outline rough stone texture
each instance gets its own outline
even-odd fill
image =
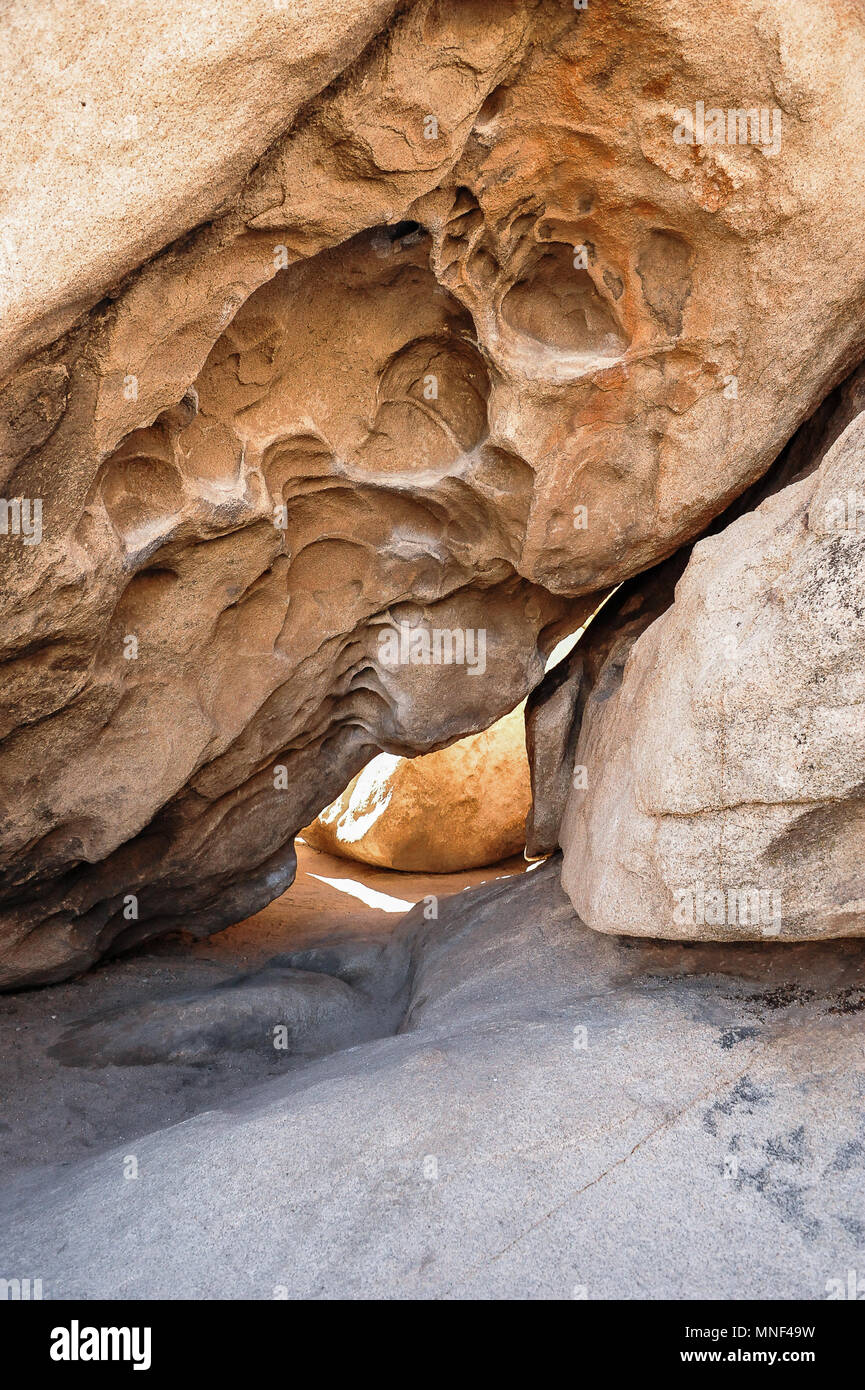
[[[616,940],[584,928],[558,885],[557,859],[523,876],[441,901],[438,922],[426,922],[419,906],[397,931],[394,946],[413,950],[411,1002],[399,1033],[308,1064],[190,1119],[72,1165],[35,1170],[4,1186],[0,1214],[5,1271],[39,1271],[47,1298],[672,1298],[819,1299],[859,1261],[865,1132],[862,1108],[863,943],[717,945]],[[139,1181],[123,1181],[124,1158],[138,1159]],[[285,1015],[269,1004],[261,1025]]]
[[[690,550],[686,546],[659,566],[622,584],[608,597],[577,644],[563,660],[550,666],[541,683],[532,691],[526,703],[525,727],[532,796],[532,803],[526,826],[526,853],[531,859],[554,853],[561,841],[561,828],[572,787],[586,787],[587,768],[577,762],[577,751],[588,695],[598,687],[598,699],[603,699],[603,690],[614,687],[636,638],[673,603],[675,585],[685,566]]]
[[[258,159],[292,122],[303,105],[360,53],[396,9],[396,0],[348,0],[336,8],[327,0],[246,0],[238,7],[200,0],[190,7],[140,0],[132,8],[120,0],[102,0],[96,11],[76,0],[13,0],[4,7],[1,69],[5,136],[0,151],[0,372],[67,329],[81,313],[172,240],[210,218],[234,198]]]
[[[594,607],[592,595],[670,555],[753,481],[865,347],[865,266],[858,245],[865,204],[865,21],[860,8],[840,4],[805,10],[794,0],[747,0],[706,20],[698,0],[620,0],[578,12],[556,0],[418,0],[384,27],[390,5],[291,8],[283,19],[255,5],[188,40],[201,58],[202,109],[191,114],[170,60],[158,80],[159,129],[146,122],[136,159],[159,170],[143,197],[134,176],[90,196],[48,149],[58,127],[38,116],[58,95],[63,129],[77,88],[104,91],[119,47],[132,70],[150,37],[149,6],[96,46],[81,41],[82,12],[64,9],[58,21],[79,66],[34,84],[28,161],[43,170],[27,206],[33,238],[49,223],[37,211],[54,190],[65,218],[87,204],[86,232],[42,275],[10,244],[14,337],[0,394],[4,497],[43,500],[42,542],[0,536],[4,623],[0,658],[5,710],[0,848],[0,985],[57,979],[135,941],[180,925],[204,933],[248,915],[285,888],[293,872],[292,838],[376,752],[425,753],[488,725],[530,691],[556,638]],[[383,667],[377,636],[398,621],[489,631],[486,676],[432,666]],[[782,109],[784,131],[777,155],[750,145],[698,147],[674,143],[677,110],[697,102]],[[162,159],[171,101],[178,104],[178,159]],[[205,161],[187,158],[204,120],[211,141]],[[173,39],[169,20],[154,31],[154,64]],[[31,47],[32,22],[16,9],[17,47]],[[102,207],[123,214],[123,228],[92,225]],[[251,89],[245,71],[269,52]]]
[[[670,938],[756,938],[809,939],[865,933],[865,393],[862,372],[828,404],[820,422],[823,432],[795,441],[781,465],[807,474],[695,547],[670,608],[640,635],[623,631],[585,705],[575,763],[586,767],[587,787],[572,789],[561,832],[565,855],[563,881],[582,919],[598,931]],[[744,906],[742,892],[765,895]]]
[[[693,547],[685,546],[667,561],[625,582],[606,598],[577,646],[557,665],[551,657],[545,678],[531,693],[526,703],[526,735],[533,799],[527,825],[527,851],[533,856],[552,853],[559,846],[561,826],[572,785],[586,784],[586,768],[576,762],[577,746],[588,695],[598,686],[598,699],[618,688],[625,664],[636,639],[674,602],[676,585],[685,569]],[[859,368],[826,398],[814,415],[800,428],[769,471],[707,527],[706,535],[714,535],[786,487],[814,473],[847,426],[865,409],[865,368]]]
[[[519,707],[490,728],[438,752],[410,760],[382,755],[372,762],[302,834],[308,843],[331,853],[393,869],[444,873],[494,864],[524,849],[526,819],[531,803],[523,707]]]

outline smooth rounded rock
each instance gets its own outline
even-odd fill
[[[394,869],[445,873],[493,864],[524,849],[526,818],[531,801],[522,705],[487,730],[441,750],[412,760],[381,754],[351,782],[342,794],[302,833],[305,840],[314,847],[355,860]]]

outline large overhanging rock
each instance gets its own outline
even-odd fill
[[[159,129],[143,126],[135,160],[166,170],[142,191],[132,177],[133,224],[91,225],[40,280],[6,247],[4,294],[12,304],[0,401],[4,499],[20,499],[33,534],[0,536],[4,613],[0,930],[1,984],[55,980],[122,946],[180,925],[206,933],[250,913],[289,885],[293,837],[376,751],[426,752],[491,723],[536,685],[554,640],[592,611],[599,592],[671,554],[764,471],[786,439],[865,348],[865,266],[858,247],[865,200],[864,24],[858,10],[755,0],[706,16],[698,0],[599,0],[582,13],[562,4],[418,0],[367,42],[394,7],[355,3],[328,59],[324,7],[309,6],[303,62],[289,62],[284,109],[271,110],[279,56],[251,89],[235,58],[245,39],[227,20],[220,52],[200,33],[211,146],[199,160],[182,83],[159,81]],[[382,631],[407,628],[487,632],[487,671],[382,659]],[[62,190],[66,167],[43,157],[56,131],[39,113],[52,107],[59,74],[38,83],[31,137],[43,205],[54,186],[70,217],[83,207]],[[732,144],[699,144],[699,104],[730,113]],[[106,79],[100,45],[75,44],[81,86],[99,92]],[[146,18],[122,35],[131,68],[161,51]],[[258,6],[249,12],[251,68],[272,32]],[[179,159],[161,162],[170,101],[177,101]],[[766,112],[765,144],[736,114],[749,108]]]
[[[843,393],[826,424],[837,427],[857,396],[860,408],[815,469],[695,548],[671,606],[635,640],[624,624],[586,702],[576,757],[574,785],[562,824],[563,882],[584,922],[603,932],[680,939],[814,939],[865,934],[865,408],[865,382],[861,375],[851,392]],[[811,439],[817,459],[824,450]]]

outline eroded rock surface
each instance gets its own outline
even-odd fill
[[[5,136],[0,154],[0,292],[3,311],[0,329],[0,371],[63,332],[91,305],[170,241],[211,217],[236,195],[257,160],[293,120],[300,108],[362,51],[395,11],[395,0],[349,0],[337,10],[325,0],[251,0],[239,7],[199,2],[191,9],[145,0],[131,9],[120,0],[103,0],[98,13],[62,0],[14,0],[3,9],[2,75]]]
[[[751,0],[706,22],[698,0],[621,0],[579,12],[554,0],[419,0],[388,21],[391,6],[354,3],[328,58],[320,51],[333,23],[317,5],[269,19],[255,6],[205,59],[202,116],[229,103],[212,128],[224,178],[186,155],[201,120],[179,120],[178,153],[143,201],[130,180],[137,225],[81,245],[38,283],[7,266],[18,306],[0,398],[4,498],[41,503],[40,536],[2,535],[3,800],[0,815],[0,985],[59,979],[112,950],[180,925],[205,933],[250,914],[285,888],[293,872],[292,838],[376,752],[425,753],[490,724],[530,691],[556,638],[592,611],[597,593],[671,554],[753,481],[865,347],[865,267],[857,244],[865,205],[865,22],[855,6],[805,12],[792,0]],[[488,632],[486,670],[381,661],[380,632],[398,624]],[[682,110],[707,99],[722,108],[781,112],[780,145],[679,143]],[[258,86],[229,82],[233,53],[269,51],[273,25],[284,25]],[[57,128],[37,121],[30,135],[46,189],[66,175],[36,148]],[[100,46],[76,45],[81,85],[99,86]],[[123,38],[131,65],[148,38],[148,11]],[[310,22],[301,59],[286,57],[294,23]],[[168,73],[159,85],[160,113],[185,90]],[[147,125],[141,156],[160,149]],[[73,83],[62,77],[64,123]],[[286,75],[285,108],[271,110]]]

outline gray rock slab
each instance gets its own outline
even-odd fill
[[[558,859],[524,876],[441,900],[438,922],[424,922],[420,906],[398,926],[394,949],[414,951],[412,1000],[400,1033],[321,1058],[186,1121],[65,1168],[37,1169],[9,1184],[0,1204],[2,1275],[43,1279],[46,1298],[120,1298],[825,1298],[827,1283],[865,1265],[865,1072],[860,1011],[865,1005],[863,943],[688,945],[598,936],[579,923],[560,887]],[[138,1178],[123,1177],[127,1157],[137,1159]]]

